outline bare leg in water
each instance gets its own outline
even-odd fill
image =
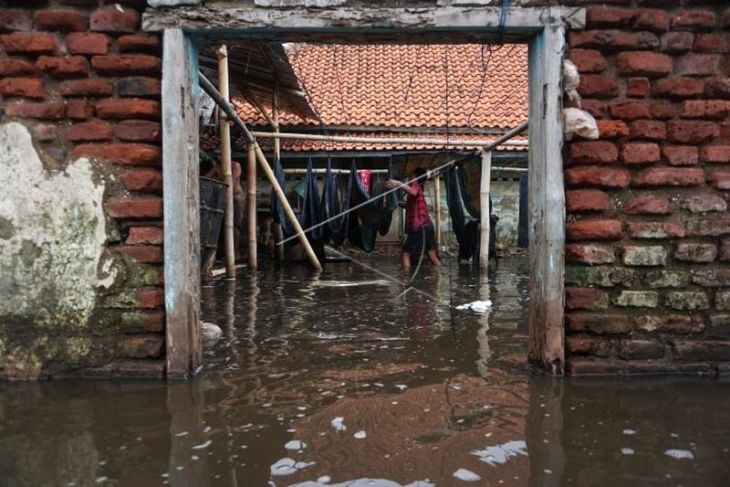
[[[427,253],[428,257],[430,261],[433,266],[440,266],[441,262],[435,250],[429,250]]]
[[[402,268],[405,273],[409,273],[411,268],[410,252],[402,252],[401,257],[401,262]]]

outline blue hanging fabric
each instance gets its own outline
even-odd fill
[[[328,158],[327,168],[325,173],[321,203],[320,216],[320,221],[327,222],[322,227],[322,239],[323,243],[327,243],[331,241],[334,245],[339,245],[343,243],[347,235],[347,230],[349,218],[349,214],[341,214],[349,208],[350,195],[352,188],[352,182],[351,178],[347,178],[347,184],[344,196],[341,195],[341,189],[339,184],[337,175],[332,173],[331,160]]]
[[[272,189],[271,198],[271,217],[273,222],[281,224],[283,233],[286,237],[294,234],[293,228],[286,215],[281,203],[273,190]],[[283,167],[279,158],[277,157],[274,163],[274,172],[276,180],[280,187],[285,191],[285,175]]]
[[[305,178],[305,191],[303,197],[303,202],[300,217],[300,223],[305,230],[312,228],[320,222],[320,200],[316,183],[316,177],[313,171],[312,161],[309,157],[307,164],[307,170]],[[310,241],[319,242],[322,240],[322,226],[319,226],[307,232],[307,235]]]

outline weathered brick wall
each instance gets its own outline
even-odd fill
[[[163,370],[164,336],[162,253],[162,198],[160,106],[161,41],[158,35],[140,32],[140,12],[147,6],[145,1],[70,0],[65,2],[12,0],[0,12],[0,106],[3,112],[1,123],[19,122],[31,130],[34,145],[47,172],[63,171],[72,161],[85,157],[94,160],[96,176],[105,181],[104,206],[107,219],[104,257],[113,271],[109,287],[99,289],[93,314],[87,323],[37,325],[31,315],[0,340],[0,377],[30,378],[71,374],[102,375],[161,375]],[[84,344],[71,349],[74,339]]]
[[[635,6],[636,2],[615,0],[612,7],[595,6],[588,9],[586,30],[569,34],[569,56],[581,73],[582,106],[597,118],[601,139],[567,144],[564,158],[567,214],[566,281],[566,348],[568,369],[575,374],[594,373],[728,370],[730,363],[730,259],[730,217],[728,210],[730,175],[730,11],[718,1],[714,8],[623,8],[615,5]],[[681,2],[653,2],[666,7]]]

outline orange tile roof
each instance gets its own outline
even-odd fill
[[[330,126],[378,126],[398,128],[426,127],[444,129],[451,127],[491,128],[505,130],[515,126],[527,119],[527,47],[523,45],[484,46],[473,44],[445,45],[327,45],[294,44],[287,47],[289,58],[302,86],[308,93],[324,124]],[[266,125],[264,119],[248,103],[238,103],[238,109],[243,119],[253,125]],[[285,128],[306,125],[317,125],[315,121],[305,121],[292,114],[282,113],[281,122]]]

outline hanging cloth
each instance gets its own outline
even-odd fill
[[[339,245],[343,243],[346,238],[349,218],[349,214],[341,214],[349,208],[350,197],[352,189],[352,179],[348,176],[347,184],[344,196],[341,196],[341,189],[339,185],[337,175],[332,174],[331,161],[328,159],[324,180],[320,211],[320,221],[327,222],[322,227],[322,239],[323,243],[327,243],[331,241],[334,245]]]
[[[348,237],[352,243],[359,246],[368,253],[374,250],[377,232],[380,230],[383,235],[388,231],[392,217],[392,213],[397,207],[397,192],[392,192],[382,197],[375,197],[388,190],[384,187],[384,181],[378,176],[371,179],[369,189],[364,186],[358,173],[354,159],[351,166],[350,177],[352,188],[350,202],[352,206],[366,203],[356,211],[358,225],[353,225],[353,219],[350,220],[350,230]]]
[[[305,231],[320,222],[320,201],[316,183],[316,178],[313,171],[311,158],[307,164],[307,170],[305,178],[303,182],[304,190],[302,197],[302,209],[300,213],[297,217],[300,224]],[[274,192],[272,191],[271,211],[272,219],[275,223],[281,223],[283,233],[286,238],[290,237],[296,233],[288,219],[281,203]],[[280,161],[277,159],[274,165],[274,171],[276,179],[281,188],[285,188],[285,173]],[[318,227],[305,233],[312,244],[321,243],[322,237],[322,227]],[[291,241],[291,245],[295,245],[296,241]]]

